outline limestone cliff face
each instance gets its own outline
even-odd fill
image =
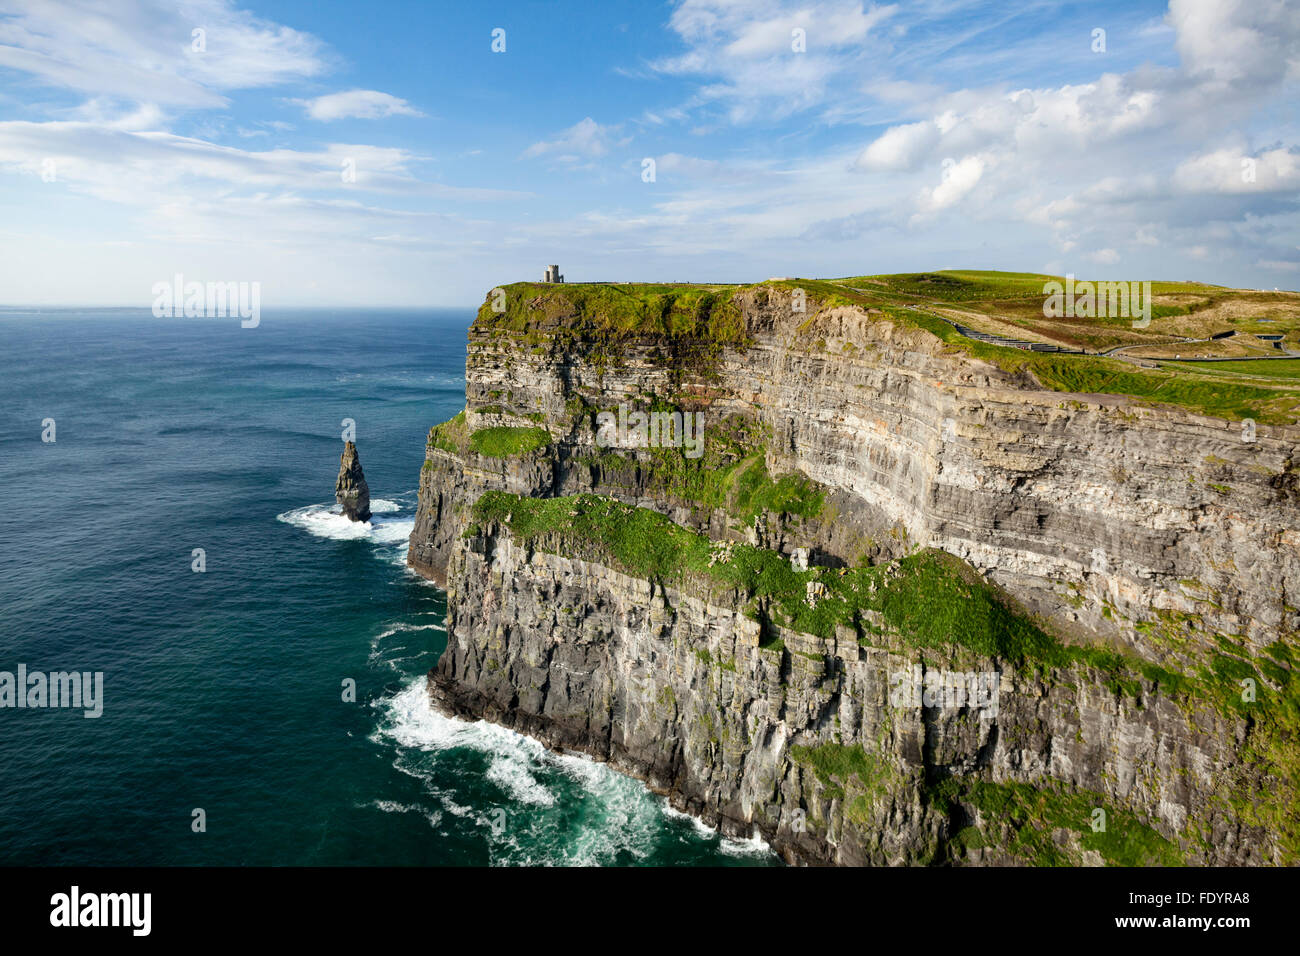
[[[1057,781],[1086,796],[1083,818],[1061,826],[1062,855],[1083,863],[1103,861],[1086,843],[1094,808],[1106,808],[1112,830],[1124,831],[1120,808],[1136,813],[1172,842],[1195,822],[1191,862],[1258,863],[1269,859],[1269,838],[1215,798],[1217,773],[1233,764],[1243,730],[1204,707],[1182,708],[1144,684],[1133,697],[1117,693],[1084,668],[1035,677],[1017,674],[992,659],[926,662],[930,669],[1001,672],[996,719],[980,719],[976,707],[951,710],[891,703],[896,676],[918,667],[918,657],[881,634],[878,647],[862,647],[851,632],[827,641],[783,630],[783,650],[762,647],[760,626],[736,608],[619,573],[604,566],[519,546],[499,527],[480,532],[452,554],[448,622],[454,638],[429,680],[434,699],[453,712],[503,723],[557,748],[586,752],[644,779],[678,806],[735,836],[759,832],[790,861],[851,864],[1036,861],[1041,850],[1009,853],[997,836],[1010,824],[996,808],[923,799],[929,786],[966,777],[1001,785]],[[873,757],[869,777],[819,778],[816,753],[858,746]],[[970,826],[981,831],[983,846],[965,846],[954,838]]]
[[[467,358],[467,410],[456,431],[430,438],[409,562],[449,588],[449,645],[429,684],[442,707],[499,721],[558,746],[587,751],[641,776],[680,805],[736,833],[758,829],[792,861],[852,863],[1057,861],[1261,863],[1295,860],[1296,771],[1281,740],[1296,730],[1291,664],[1300,614],[1300,462],[1295,458],[1296,428],[1230,422],[1114,396],[1060,393],[951,347],[926,331],[851,307],[796,314],[788,295],[776,289],[739,295],[747,340],[693,375],[664,360],[662,342],[630,342],[614,360],[579,337],[524,338],[475,324]],[[600,549],[581,556],[473,516],[474,503],[489,489],[535,498],[593,492],[660,513],[704,535],[786,555],[805,547],[815,568],[885,565],[923,548],[954,554],[1063,643],[1135,662],[1132,679],[1095,669],[1083,655],[1041,665],[918,642],[889,621],[841,623],[830,638],[800,632],[753,603],[753,595],[637,577]],[[815,514],[767,505],[744,513],[691,485],[650,449],[597,449],[591,413],[623,404],[646,407],[650,396],[704,414],[705,440],[753,425],[767,474],[796,476],[820,496]],[[998,673],[997,715],[980,717],[971,707],[890,703],[900,673]],[[541,424],[553,442],[519,456],[486,456],[469,436]],[[1098,831],[1094,810],[1112,820]],[[1252,789],[1267,805],[1249,807]]]
[[[347,441],[341,457],[340,469],[336,482],[336,500],[341,506],[343,515],[353,521],[365,522],[371,518],[369,491],[354,442]]]

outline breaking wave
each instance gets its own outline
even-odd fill
[[[771,850],[760,840],[727,840],[697,820],[675,810],[634,779],[586,757],[554,753],[535,740],[486,721],[468,721],[445,716],[430,705],[423,676],[390,697],[375,702],[378,719],[372,742],[396,746],[395,768],[419,780],[439,811],[469,821],[487,842],[493,865],[628,865],[647,860],[671,829],[681,841],[711,846],[729,856],[770,856]],[[475,781],[473,797],[448,781]]]
[[[355,522],[343,516],[337,505],[332,503],[313,504],[277,515],[277,520],[292,525],[317,537],[333,540],[367,540],[377,545],[406,544],[414,526],[414,516],[404,513],[409,509],[402,502],[386,499],[374,499],[371,503],[372,516],[368,522]],[[405,548],[402,548],[401,560],[405,561]]]

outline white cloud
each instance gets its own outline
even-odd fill
[[[925,193],[922,200],[922,207],[930,212],[944,209],[956,203],[970,192],[982,178],[985,168],[985,161],[977,156],[968,156],[959,161],[945,162],[942,180],[939,185]]]
[[[190,199],[229,197],[233,190],[364,190],[478,201],[521,197],[520,192],[484,189],[463,189],[419,181],[408,168],[418,157],[405,149],[336,142],[316,151],[284,149],[250,151],[159,131],[143,132],[79,122],[52,122],[0,121],[0,166],[39,177],[47,161],[54,164],[58,183],[100,199],[143,207],[158,207],[182,195]],[[356,180],[344,181],[345,162]]]
[[[359,89],[320,96],[313,99],[292,101],[305,108],[307,115],[314,119],[327,122],[347,118],[374,119],[398,115],[418,117],[426,115],[413,107],[405,100],[379,91]]]
[[[1250,156],[1238,148],[1225,148],[1188,159],[1179,165],[1174,172],[1173,181],[1178,188],[1191,193],[1225,193],[1292,192],[1300,190],[1300,155],[1290,150],[1281,148],[1262,152],[1257,156]]]
[[[892,127],[869,145],[856,160],[856,166],[870,170],[888,170],[892,171],[914,169],[926,158],[931,156],[941,137],[940,132],[935,122],[929,120]]]
[[[631,139],[627,137],[619,137],[619,127],[603,125],[587,117],[563,131],[553,140],[534,143],[523,152],[526,157],[548,156],[567,164],[577,164],[604,157],[613,149],[627,145]]]
[[[1166,19],[1176,32],[1176,45],[1186,70],[1204,84],[1218,86],[1266,86],[1276,84],[1289,74],[1294,77],[1300,69],[1300,18],[1293,3],[1283,0],[1171,0]]]
[[[851,70],[873,30],[895,13],[895,6],[865,7],[863,3],[838,0],[792,4],[774,0],[740,3],[735,0],[684,0],[675,9],[668,24],[688,47],[683,53],[653,61],[652,70],[669,75],[702,77],[703,82],[688,109],[716,103],[723,105],[731,122],[747,122],[759,117],[778,118],[822,103],[830,80]],[[803,50],[796,50],[796,30],[802,31]]]
[[[768,275],[860,274],[957,265],[979,268],[1031,268],[1052,260],[1054,273],[1120,264],[1133,275],[1291,281],[1296,266],[1298,178],[1295,121],[1278,126],[1296,71],[1297,19],[1275,0],[1173,0],[1167,17],[1110,24],[1113,57],[1070,54],[1071,15],[999,8],[992,0],[924,0],[895,7],[840,0],[686,0],[674,4],[667,27],[675,54],[617,70],[650,93],[627,117],[586,118],[513,153],[580,170],[606,164],[619,178],[549,177],[563,202],[525,209],[484,206],[483,218],[430,210],[435,203],[520,198],[522,194],[431,183],[417,175],[431,158],[409,149],[299,140],[269,115],[225,113],[229,90],[314,79],[313,84],[259,99],[296,103],[316,120],[412,115],[415,105],[374,89],[316,95],[331,56],[319,40],[247,14],[230,0],[29,3],[0,0],[0,71],[22,70],[21,85],[85,91],[80,107],[48,107],[47,122],[0,122],[0,167],[39,199],[7,205],[0,233],[0,283],[15,297],[55,294],[63,279],[45,262],[72,263],[106,289],[137,262],[126,295],[171,263],[217,275],[273,276],[352,297],[403,293],[408,301],[425,298],[432,273],[443,301],[467,300],[508,275],[534,275],[537,263],[560,260],[571,277],[741,280]],[[657,157],[658,182],[645,189],[633,172],[645,150]],[[190,53],[190,30],[206,28],[206,55]],[[476,151],[472,140],[446,154],[447,168]],[[1065,22],[1060,36],[1032,29],[1054,17]],[[685,149],[685,132],[722,132]],[[57,183],[39,181],[46,159],[58,169]],[[806,52],[790,49],[795,29],[806,31]],[[41,109],[43,92],[21,101],[32,114]],[[341,165],[351,159],[357,182],[342,182]],[[1242,159],[1255,161],[1254,182],[1242,179]],[[505,176],[542,173],[521,163]],[[547,221],[538,208],[563,209]]]
[[[1044,226],[1060,252],[1093,248],[1092,260],[1129,257],[1136,250],[1223,260],[1253,248],[1274,253],[1250,258],[1283,259],[1276,245],[1295,235],[1294,222],[1269,234],[1246,235],[1239,227],[1214,234],[1214,226],[1291,216],[1300,197],[1300,151],[1265,134],[1257,138],[1268,146],[1253,149],[1245,126],[1261,104],[1287,96],[1286,81],[1296,79],[1300,42],[1300,19],[1272,0],[1254,2],[1173,0],[1165,26],[1184,61],[1177,68],[1145,66],[1125,73],[1104,73],[1091,82],[1010,91],[998,87],[961,89],[910,102],[913,115],[895,120],[863,148],[853,164],[858,171],[895,183],[894,197],[877,212],[915,227],[954,226],[953,210],[1032,235],[1025,227]],[[938,187],[919,181],[947,157],[967,157],[951,165]],[[1206,152],[1203,143],[1222,143]]]
[[[20,0],[7,4],[11,12],[0,20],[0,67],[26,73],[51,86],[137,101],[188,107],[214,107],[226,104],[223,91],[273,85],[319,74],[324,68],[322,43],[312,36],[262,19],[235,7],[231,0],[190,0],[180,5],[157,0],[114,0],[108,4],[67,0]],[[194,50],[194,30],[202,30],[203,51]]]

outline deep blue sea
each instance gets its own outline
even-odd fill
[[[586,759],[550,754],[534,741],[488,724],[451,720],[429,709],[422,682],[445,645],[443,593],[404,568],[427,429],[464,406],[464,341],[472,310],[301,311],[264,314],[259,327],[244,330],[236,319],[156,319],[146,310],[6,310],[0,318],[0,670],[103,672],[103,716],[89,720],[78,710],[0,708],[0,864],[267,865],[771,864],[762,844],[721,839],[632,780]],[[352,418],[376,516],[358,527],[331,513],[344,419]],[[54,419],[54,442],[41,441],[45,419]],[[357,683],[356,703],[343,700],[346,680]],[[194,549],[204,550],[205,571],[193,571]],[[195,811],[202,809],[207,830],[195,833]]]

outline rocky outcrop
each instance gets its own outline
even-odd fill
[[[360,522],[369,521],[371,516],[369,491],[354,442],[347,441],[342,455],[335,491],[336,499],[342,510],[342,514],[350,520]]]
[[[430,437],[409,561],[448,588],[449,645],[429,684],[441,707],[506,723],[556,746],[585,751],[641,776],[679,805],[733,832],[760,831],[791,860],[809,862],[1291,862],[1300,858],[1300,762],[1291,751],[1299,725],[1292,674],[1300,616],[1300,505],[1295,427],[1262,425],[1247,438],[1241,423],[1115,396],[1048,391],[1028,372],[984,361],[903,320],[845,306],[799,313],[780,288],[737,293],[746,341],[714,350],[712,363],[685,376],[663,341],[628,341],[611,361],[608,344],[543,315],[541,330],[505,330],[481,318],[471,330],[460,437]],[[787,556],[806,548],[814,576],[867,565],[887,568],[924,548],[958,557],[978,581],[1067,650],[1037,661],[980,649],[865,612],[819,636],[775,615],[760,593],[638,575],[609,548],[577,555],[570,540],[476,518],[475,505],[490,490],[535,498],[594,493],[661,514],[708,538]],[[703,411],[707,454],[698,468],[659,449],[597,447],[593,412],[623,405]],[[1002,706],[984,718],[967,706],[889,705],[891,680],[919,673],[998,673]],[[486,458],[467,439],[479,430],[538,427],[549,429],[552,445],[519,457]],[[821,579],[799,579],[814,610]]]

